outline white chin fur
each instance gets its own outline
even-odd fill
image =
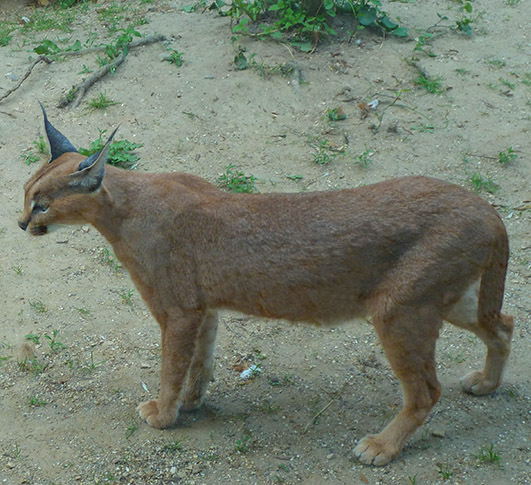
[[[60,229],[60,225],[58,224],[47,225],[47,234],[50,234],[59,230]]]

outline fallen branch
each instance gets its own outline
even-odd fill
[[[77,85],[72,87],[64,97],[59,101],[58,106],[59,108],[63,108],[72,103],[72,107],[74,108],[78,107],[87,90],[94,84],[110,72],[114,72],[119,65],[122,64],[126,56],[123,51],[119,56],[114,59],[111,63],[105,65],[93,74]],[[127,45],[127,49],[138,47],[158,42],[165,41],[166,37],[162,35],[158,35],[154,36],[150,36],[134,41]],[[80,51],[64,53],[62,54],[77,55],[85,54],[88,51],[92,52],[100,48],[92,48],[84,51]],[[63,55],[58,53],[58,56]]]
[[[19,81],[15,87],[9,90],[5,94],[0,97],[0,102],[2,101],[19,88],[24,81],[30,74],[33,69],[38,63],[43,62],[49,64],[53,61],[47,57],[43,55],[41,55],[32,63],[28,70],[24,75]]]
[[[59,101],[58,106],[59,108],[63,108],[67,106],[71,103],[73,108],[78,107],[83,96],[90,87],[102,78],[109,72],[114,71],[125,59],[125,55],[122,53],[111,63],[104,66],[82,82],[76,86],[72,87],[66,95]]]
[[[61,58],[73,56],[79,56],[91,53],[104,51],[107,47],[107,45],[101,45],[80,50],[59,52],[50,56],[54,60],[58,58]],[[152,36],[149,36],[135,40],[128,44],[127,43],[127,48],[133,48],[167,40],[167,38],[163,35],[156,35]]]

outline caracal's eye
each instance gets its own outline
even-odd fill
[[[38,203],[33,203],[32,212],[33,213],[47,213],[49,209],[49,205],[48,207],[44,207],[44,206]]]

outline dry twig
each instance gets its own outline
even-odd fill
[[[304,429],[303,433],[306,433],[311,425],[312,424],[313,424],[318,417],[332,405],[334,401],[332,400],[323,408],[318,412],[316,413],[312,419],[306,426]]]
[[[97,71],[80,83],[72,88],[58,103],[58,107],[63,108],[67,106],[71,103],[73,108],[78,107],[85,93],[91,86],[104,77],[107,73],[112,72],[125,60],[126,54],[122,53],[110,63],[105,65]],[[126,47],[129,49],[158,42],[165,41],[166,37],[162,35],[156,35],[154,36],[149,36],[132,42]],[[83,51],[78,51],[64,54],[77,55],[85,53],[88,51],[92,52],[99,48],[93,48]]]
[[[27,71],[24,75],[19,81],[15,87],[9,90],[5,94],[0,97],[0,102],[2,101],[19,88],[26,78],[28,77],[35,66],[37,64],[41,62],[45,62],[45,63],[49,64],[53,61],[47,57],[43,55],[40,55],[31,65]]]

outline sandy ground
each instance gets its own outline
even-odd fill
[[[410,29],[410,39],[385,38],[370,32],[320,45],[311,55],[284,44],[241,39],[232,45],[229,19],[210,12],[183,13],[180,1],[143,3],[131,1],[118,26],[143,18],[142,34],[161,33],[173,39],[169,46],[184,54],[181,68],[160,60],[166,46],[160,43],[131,51],[122,67],[90,89],[79,109],[57,109],[58,100],[87,74],[78,74],[84,66],[96,68],[95,53],[37,66],[20,88],[0,103],[0,269],[0,367],[0,482],[9,484],[126,483],[307,483],[402,484],[453,483],[480,484],[531,483],[531,355],[530,351],[531,205],[531,38],[529,32],[531,3],[490,0],[474,3],[474,33],[471,37],[447,28],[464,15],[455,1],[426,0],[410,3],[385,3],[384,8]],[[497,193],[479,192],[500,211],[512,243],[504,311],[517,319],[512,353],[503,386],[491,396],[476,398],[460,392],[459,377],[482,364],[485,348],[475,337],[446,325],[438,344],[438,365],[444,394],[426,422],[395,461],[381,469],[357,464],[351,450],[363,435],[378,431],[401,408],[400,390],[369,323],[360,322],[326,330],[223,313],[216,355],[216,374],[203,409],[180,417],[177,425],[163,432],[149,427],[136,416],[136,403],[157,395],[160,360],[158,328],[127,275],[114,260],[108,244],[92,227],[66,227],[43,238],[29,238],[15,224],[23,204],[23,185],[38,164],[26,165],[23,159],[43,131],[38,99],[47,106],[50,119],[77,146],[87,147],[102,131],[121,125],[118,137],[143,144],[137,171],[188,171],[215,182],[230,162],[256,179],[258,191],[299,191],[353,187],[405,174],[430,175],[469,187],[474,173],[498,183]],[[98,11],[110,5],[106,2],[75,13],[71,31],[13,32],[10,44],[0,48],[0,97],[13,87],[36,56],[31,50],[46,38],[67,45],[97,32],[97,43],[111,39]],[[440,94],[431,94],[413,83],[419,72],[405,60],[416,56],[423,71],[442,80]],[[434,58],[415,50],[416,38],[439,21],[438,13],[449,18],[434,29],[429,48]],[[3,2],[1,21],[37,15],[17,2]],[[266,68],[236,69],[233,60],[239,46]],[[88,101],[103,91],[117,103],[103,111],[86,109]],[[263,373],[244,382],[233,365],[259,363]],[[340,106],[348,118],[331,123],[326,110]],[[381,103],[364,118],[358,104],[376,99]],[[497,159],[512,146],[515,156],[505,167]],[[487,458],[492,444],[494,464]]]

